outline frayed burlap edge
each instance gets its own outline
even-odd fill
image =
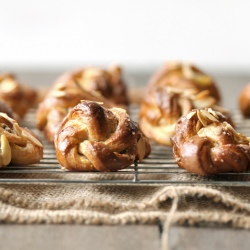
[[[0,223],[34,224],[91,224],[96,225],[105,224],[110,225],[123,224],[153,224],[163,222],[168,219],[168,212],[154,211],[149,211],[145,212],[141,211],[129,211],[114,215],[100,212],[81,210],[83,211],[75,210],[66,210],[60,211],[42,210],[44,211],[37,210],[33,211],[21,210],[17,208],[11,209],[6,208],[5,214],[1,213],[0,218]],[[215,211],[199,213],[190,211],[189,213],[176,211],[171,218],[171,224],[180,225],[188,225],[192,226],[197,225],[203,225],[207,224],[210,225],[229,226],[235,228],[241,228],[250,229],[250,216],[239,214],[237,213],[231,214],[220,212],[215,212]]]
[[[52,202],[52,201],[39,204],[34,201],[16,199],[17,193],[9,191],[8,189],[0,188],[0,223],[31,224],[60,224],[64,223],[87,224],[107,224],[111,225],[118,224],[154,224],[160,222],[168,226],[171,224],[182,225],[197,225],[214,224],[224,226],[226,225],[235,228],[250,228],[250,204],[245,201],[215,189],[204,187],[187,187],[183,186],[175,187],[166,186],[154,194],[150,199],[143,201],[139,200],[135,202],[128,201],[119,203],[115,201],[105,201],[95,200],[93,197],[75,201]],[[207,210],[203,208],[199,211],[187,208],[183,211],[178,210],[178,206],[179,200],[190,197],[202,199],[203,197],[208,201],[212,203],[218,204],[230,209],[220,210]],[[161,207],[167,200],[170,204],[169,209],[162,210]],[[102,212],[100,209],[110,207],[110,212]],[[113,214],[114,208],[120,208],[119,213]]]

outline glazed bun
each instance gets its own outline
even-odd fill
[[[250,116],[250,83],[249,83],[245,85],[241,91],[239,97],[239,108],[242,114],[247,117],[248,116]]]
[[[221,99],[221,95],[218,87],[212,77],[202,71],[194,65],[189,63],[177,62],[167,62],[159,71],[154,74],[149,83],[149,88],[156,86],[169,86],[180,89],[190,90],[193,92],[197,93],[205,90],[209,92],[209,96],[213,97],[216,101],[216,103],[219,103]]]
[[[104,107],[99,103],[88,101],[84,101],[73,107],[64,119],[55,135],[55,146],[57,159],[63,168],[73,171],[101,171],[105,172],[116,171],[128,167],[137,159],[141,161],[143,158],[147,157],[151,149],[148,141],[139,129],[136,123],[131,120],[126,110],[119,108],[112,108],[108,109]]]
[[[36,115],[36,123],[38,128],[42,131],[49,142],[54,143],[54,136],[57,131],[60,124],[71,108],[78,104],[82,100],[89,100],[103,103],[104,107],[115,107],[113,106],[127,107],[127,100],[126,89],[121,79],[121,70],[119,67],[115,67],[108,71],[96,68],[88,68],[77,71],[69,72],[64,74],[58,78],[46,95],[43,101],[39,104]]]
[[[178,122],[175,129],[175,134],[172,138],[174,158],[179,166],[187,170],[187,171],[201,175],[211,175],[219,173],[236,172],[247,172],[250,168],[250,150],[249,141],[247,137],[235,131],[233,127],[228,123],[224,115],[209,108],[200,110],[196,109],[190,111],[187,115],[182,117]]]
[[[6,113],[0,113],[0,138],[1,142],[0,161],[0,167],[4,167],[10,164],[21,165],[25,165],[29,164],[38,163],[42,159],[43,155],[43,146],[41,142],[29,129],[20,127],[18,123],[14,119],[10,118]]]
[[[213,109],[223,110],[227,114],[227,110],[219,106],[220,96],[219,91],[216,85],[210,77],[192,65],[179,63],[167,63],[164,68],[155,74],[147,88],[145,96],[140,106],[139,119],[139,125],[145,135],[152,140],[162,145],[171,146],[171,138],[175,132],[175,126],[178,120],[181,116],[185,115],[194,108],[201,109],[209,107],[213,107]]]
[[[9,106],[12,111],[21,118],[23,118],[29,109],[33,107],[37,104],[37,92],[33,89],[25,85],[24,85],[17,81],[17,80],[14,75],[8,74],[0,74],[0,100]]]

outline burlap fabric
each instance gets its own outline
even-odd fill
[[[130,186],[112,185],[70,184],[65,185],[59,184],[42,184],[36,185],[30,184],[26,185],[13,184],[9,185],[1,185],[0,190],[0,221],[3,223],[40,223],[38,224],[51,223],[55,224],[64,223],[101,224],[153,224],[168,221],[174,224],[181,225],[205,225],[228,226],[235,228],[250,228],[250,205],[249,188],[238,187],[230,188],[219,188],[196,186]],[[175,208],[172,207],[175,202]]]

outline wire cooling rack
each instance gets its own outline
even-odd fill
[[[31,110],[24,120],[23,125],[31,129],[43,139],[44,149],[44,156],[40,163],[31,165],[21,166],[10,166],[0,169],[0,184],[47,184],[51,183],[66,184],[101,184],[140,185],[205,185],[228,186],[250,186],[250,172],[244,173],[234,173],[220,174],[208,177],[204,177],[190,173],[185,170],[178,167],[173,158],[172,148],[154,144],[152,144],[152,151],[149,157],[142,162],[136,162],[127,168],[116,172],[107,173],[93,172],[72,172],[62,170],[56,158],[55,151],[52,145],[47,142],[43,138],[41,133],[35,128],[35,110]],[[232,115],[237,131],[247,136],[250,136],[250,119],[243,118],[239,112],[235,111]],[[138,106],[132,106],[130,110],[132,119],[137,120],[138,114]]]

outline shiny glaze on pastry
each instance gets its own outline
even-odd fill
[[[190,172],[199,174],[200,175],[211,175],[219,173],[236,172],[244,172],[249,170],[250,166],[250,152],[249,139],[245,136],[236,132],[234,128],[227,122],[225,117],[220,113],[209,108],[200,110],[196,109],[191,111],[185,116],[182,117],[178,122],[175,129],[175,134],[172,138],[174,158],[175,158],[178,165]]]
[[[48,141],[54,143],[54,136],[60,124],[71,108],[78,104],[82,100],[89,100],[98,102],[102,102],[105,107],[112,107],[116,106],[116,102],[120,104],[122,108],[127,103],[126,90],[121,79],[121,73],[120,68],[115,67],[110,72],[95,68],[88,68],[81,70],[63,74],[53,85],[45,97],[43,101],[39,104],[36,116],[37,127],[43,132]]]
[[[32,133],[29,129],[20,127],[18,123],[14,119],[10,118],[6,113],[0,113],[0,139],[1,143],[0,158],[0,167],[4,167],[10,164],[20,165],[24,165],[38,163],[42,159],[43,155],[43,146],[39,139]]]
[[[102,171],[106,172],[115,171],[125,168],[132,164],[137,159],[141,161],[143,158],[147,157],[151,149],[148,140],[139,129],[136,123],[131,120],[126,110],[119,108],[112,108],[108,109],[104,107],[99,103],[88,101],[83,101],[73,108],[64,119],[58,131],[55,136],[55,146],[57,159],[63,168],[73,171]]]

